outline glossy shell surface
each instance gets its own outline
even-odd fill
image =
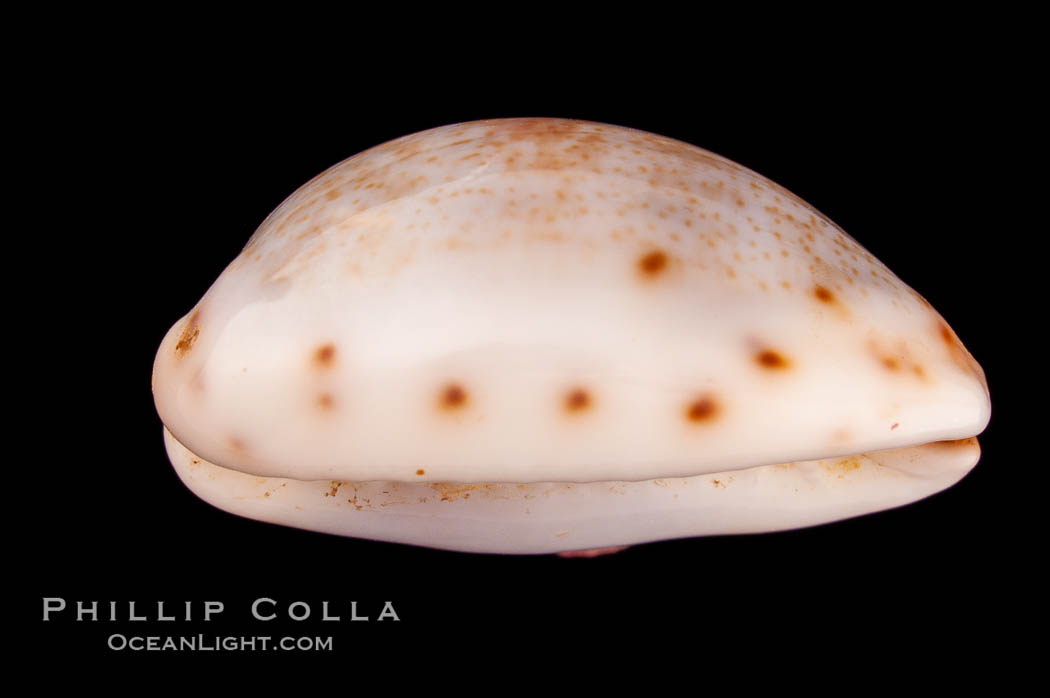
[[[154,393],[173,463],[192,490],[222,508],[252,517],[342,534],[467,550],[545,552],[711,533],[769,530],[809,525],[903,504],[949,486],[977,462],[976,436],[988,421],[989,399],[982,371],[946,323],[922,298],[818,211],[760,175],[692,145],[618,126],[554,119],[512,119],[455,124],[392,141],[337,164],[302,187],[276,209],[196,306],[166,336],[155,360]]]

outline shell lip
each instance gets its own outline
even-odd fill
[[[860,456],[807,463],[790,463],[694,477],[633,482],[556,483],[426,483],[309,481],[251,476],[208,463],[183,447],[167,429],[163,431],[168,454],[182,482],[196,495],[219,509],[241,516],[324,533],[465,552],[520,554],[538,554],[609,547],[704,535],[758,533],[801,528],[858,516],[911,503],[953,485],[971,469],[981,454],[975,438],[928,444],[912,449],[897,449]]]
[[[304,477],[293,467],[254,469],[241,464],[207,460],[211,464],[246,475],[263,478],[278,478],[302,483],[319,482],[332,480],[364,482],[390,482],[408,484],[440,484],[445,483],[469,485],[484,484],[527,485],[541,483],[580,484],[613,482],[634,483],[651,481],[655,479],[698,477],[715,473],[729,473],[757,468],[777,466],[787,463],[868,457],[873,454],[931,447],[947,447],[952,444],[977,447],[977,439],[989,422],[990,408],[985,412],[979,429],[946,429],[929,432],[926,439],[876,448],[805,451],[782,458],[757,461],[745,461],[728,468],[691,469],[687,466],[671,466],[640,477],[619,477],[615,475],[584,479],[580,478],[548,477],[530,479],[504,478],[495,473],[490,477],[471,479],[438,476],[422,468],[417,468],[413,477],[401,477],[406,468],[396,468],[397,474],[383,475],[378,477],[356,478],[352,474],[333,472],[321,477]],[[164,423],[164,431],[182,447],[196,455],[179,437],[175,430]]]

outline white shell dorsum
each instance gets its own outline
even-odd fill
[[[321,531],[452,549],[495,552],[551,552],[705,534],[775,530],[825,522],[905,504],[952,485],[977,462],[976,439],[990,415],[983,373],[941,317],[923,299],[820,213],[777,185],[719,156],[677,141],[617,126],[556,119],[508,119],[452,125],[402,138],[349,158],[304,185],[273,212],[196,306],[163,339],[154,367],[154,393],[171,459],[186,485],[207,501],[237,514]]]

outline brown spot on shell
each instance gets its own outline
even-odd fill
[[[896,374],[909,371],[920,379],[926,380],[926,372],[923,366],[913,360],[908,344],[902,340],[896,342],[895,347],[888,349],[878,341],[873,339],[867,344],[871,355],[886,371]]]
[[[334,364],[336,349],[333,343],[328,343],[319,347],[314,353],[313,360],[315,365],[319,368],[328,368]]]
[[[665,271],[669,263],[668,256],[662,250],[654,250],[639,258],[637,265],[639,273],[644,278],[655,278]]]
[[[426,472],[422,469],[417,469],[416,473],[414,473],[418,476],[423,476],[425,473]]]
[[[235,436],[230,436],[228,439],[228,444],[233,451],[244,453],[246,449],[245,443],[239,438]]]
[[[200,330],[199,326],[200,312],[199,310],[192,315],[183,329],[175,346],[175,350],[176,356],[180,357],[189,352],[199,335]]]
[[[575,388],[565,395],[564,408],[566,412],[573,413],[579,413],[585,411],[591,406],[592,400],[588,392],[581,388]]]
[[[318,407],[324,410],[329,410],[333,408],[334,404],[334,400],[331,394],[327,393],[321,393],[317,399],[317,403]]]
[[[446,410],[456,410],[465,407],[468,401],[468,395],[464,388],[457,384],[453,383],[446,386],[442,389],[439,401],[440,407]]]
[[[791,363],[783,354],[771,349],[764,349],[757,352],[754,358],[756,363],[763,368],[769,370],[785,370],[789,368]]]
[[[709,422],[717,417],[720,411],[719,404],[713,395],[709,394],[704,394],[699,397],[688,404],[684,411],[685,417],[689,422],[700,423]]]
[[[940,334],[942,339],[945,343],[951,347],[955,342],[953,333],[947,325],[940,325]]]
[[[835,302],[835,297],[832,291],[821,285],[816,285],[813,290],[813,295],[822,302],[830,304]]]

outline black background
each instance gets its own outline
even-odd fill
[[[836,654],[948,652],[959,662],[1009,635],[1006,606],[1032,550],[1018,547],[1009,505],[1017,483],[1005,479],[1019,447],[1007,433],[1017,413],[1000,340],[1014,323],[1009,284],[997,144],[1004,86],[979,49],[962,45],[926,52],[909,43],[913,52],[897,60],[858,61],[836,54],[787,68],[778,54],[713,60],[686,52],[669,60],[606,61],[600,52],[510,63],[500,52],[420,57],[385,71],[355,55],[318,78],[304,56],[257,68],[255,52],[222,64],[194,59],[185,47],[156,56],[136,47],[99,51],[87,62],[69,60],[37,82],[41,118],[25,138],[37,154],[33,209],[49,254],[13,271],[33,274],[19,305],[33,311],[33,356],[44,361],[46,381],[28,399],[25,465],[31,512],[16,532],[20,577],[29,587],[19,610],[35,631],[34,652],[135,662],[135,656],[105,650],[112,632],[334,635],[336,653],[363,663],[391,657],[462,660],[448,648],[468,643],[483,656],[516,657],[523,646],[560,658],[604,642],[607,663],[678,636],[677,650],[689,655],[804,646],[816,661]],[[268,213],[299,185],[343,158],[401,135],[462,120],[513,116],[562,116],[629,126],[695,143],[766,175],[823,211],[939,309],[987,372],[994,410],[978,467],[957,486],[911,506],[810,529],[774,534],[658,542],[594,560],[462,554],[315,534],[242,519],[208,506],[183,487],[167,460],[149,386],[154,353],[168,327],[191,308]],[[227,611],[215,623],[111,623],[39,622],[44,596],[87,601],[135,601],[152,616],[157,600],[180,607],[186,601],[221,600]],[[247,609],[260,596],[311,603],[316,618],[325,599],[346,618],[351,599],[373,617],[383,601],[393,601],[401,623],[257,623]]]

